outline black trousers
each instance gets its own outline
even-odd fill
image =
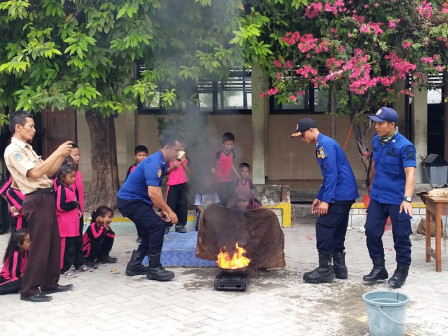
[[[345,249],[344,243],[348,224],[350,208],[355,201],[338,201],[330,203],[327,215],[318,217],[316,224],[316,235],[318,252],[324,254],[331,254],[337,252],[343,252]]]
[[[151,205],[139,200],[125,200],[118,198],[117,201],[117,207],[122,215],[133,221],[137,227],[141,229],[146,234],[142,236],[142,241],[137,250],[144,255],[150,254],[153,255],[160,253],[162,249],[166,222],[161,219],[154,211]]]
[[[75,238],[75,252],[74,265],[77,270],[80,267],[84,264],[84,255],[82,250],[83,246],[83,238],[84,222],[84,218],[85,217],[81,216],[79,222],[79,231],[80,235],[76,237]]]
[[[409,236],[412,234],[411,221],[412,217],[408,214],[404,212],[400,213],[400,205],[380,203],[371,199],[367,211],[367,218],[365,228],[365,232],[367,245],[371,259],[384,258],[384,249],[382,239],[384,232],[384,228],[387,218],[391,217],[394,246],[396,253],[396,262],[400,264],[407,265],[411,265],[411,250],[412,244]]]
[[[41,290],[50,290],[57,287],[60,276],[60,264],[61,242],[56,214],[56,205],[55,192],[42,194],[27,194],[22,205],[23,213],[28,223],[28,230],[32,243],[29,251],[27,263],[23,276],[21,291],[22,296],[31,296],[39,293],[39,286]]]
[[[187,222],[188,212],[188,183],[184,183],[177,185],[172,185],[168,186],[167,197],[167,203],[170,208],[175,212],[178,217],[178,226],[185,226]]]
[[[217,194],[221,204],[224,206],[228,206],[232,199],[234,195],[234,192],[235,186],[233,182],[220,182],[222,183],[217,183]]]
[[[22,282],[22,280],[20,277],[19,279],[11,281],[7,281],[2,283],[0,283],[0,295],[10,294],[14,293],[18,293],[20,290]]]
[[[75,256],[76,238],[78,237],[61,237],[61,273],[63,273],[69,270],[72,265],[74,265],[75,260]]]
[[[102,240],[98,239],[91,239],[90,242],[90,254],[85,258],[89,261],[95,261],[96,259],[100,259],[104,257],[108,256],[113,246],[114,240],[115,239],[110,237],[106,236]],[[113,232],[110,228],[109,233],[113,233]]]

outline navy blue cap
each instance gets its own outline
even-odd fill
[[[398,116],[397,112],[393,109],[388,107],[381,107],[375,115],[369,116],[368,116],[372,121],[377,122],[395,122],[395,124],[398,120]]]
[[[317,128],[317,124],[315,120],[310,118],[302,118],[304,119],[300,119],[297,125],[296,130],[295,132],[291,134],[291,137],[298,137],[304,132],[309,129],[313,128]]]

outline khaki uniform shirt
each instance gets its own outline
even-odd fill
[[[41,157],[36,154],[31,145],[20,140],[12,136],[11,140],[11,144],[6,147],[4,154],[4,158],[8,169],[11,174],[13,181],[11,186],[20,190],[25,195],[35,191],[38,189],[42,189],[52,187],[53,183],[45,174],[37,179],[30,178],[26,176],[28,170],[30,170],[43,161]]]

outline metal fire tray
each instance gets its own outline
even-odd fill
[[[214,281],[214,289],[221,291],[245,291],[249,282],[249,272],[234,273],[230,273],[225,271],[221,271],[216,277]]]

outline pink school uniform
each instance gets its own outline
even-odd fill
[[[175,227],[185,227],[187,222],[188,210],[188,178],[187,173],[183,165],[178,160],[179,166],[175,169],[169,172],[168,175],[167,186],[168,184],[167,193],[167,203],[170,207],[176,214],[178,217],[178,223]],[[169,163],[169,167],[173,167],[176,161],[172,161]],[[189,165],[188,158],[185,157],[185,165]]]
[[[58,222],[61,240],[61,272],[63,273],[69,270],[74,263],[75,253],[75,247],[76,237],[80,235],[79,228],[79,206],[77,200],[75,186],[71,187],[67,187],[60,183],[56,179],[55,184],[57,196],[56,205]]]
[[[7,258],[0,272],[0,295],[19,292],[21,285],[21,276],[25,269],[28,254],[27,250],[22,253],[18,251],[14,251],[12,258]]]

